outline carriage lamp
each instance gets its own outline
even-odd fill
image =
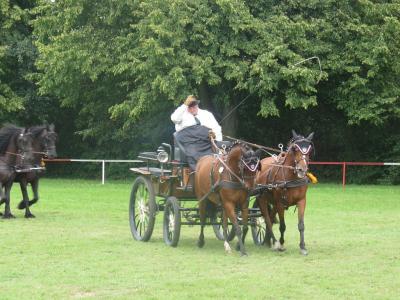
[[[159,151],[158,150],[157,159],[160,163],[164,163],[168,162],[169,156],[167,152],[163,150]]]

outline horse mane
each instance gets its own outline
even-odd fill
[[[22,133],[21,132],[22,130],[23,129],[12,124],[7,124],[5,125],[0,130],[0,153],[3,154],[5,153],[9,144],[11,138],[16,134]]]
[[[233,142],[232,143],[228,150],[228,153],[232,151],[235,147],[239,146],[243,146],[243,145],[240,141],[236,140]]]
[[[40,125],[38,126],[33,126],[29,128],[29,130],[32,134],[34,137],[35,138],[36,138],[41,134],[43,130],[47,129],[49,127],[46,125]]]

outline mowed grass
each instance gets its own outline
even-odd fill
[[[205,232],[206,242],[204,249],[196,248],[199,227],[182,226],[180,242],[177,248],[166,247],[162,239],[162,214],[157,214],[157,223],[151,240],[146,243],[132,240],[128,218],[128,205],[131,186],[130,182],[108,182],[103,186],[97,181],[45,179],[41,180],[41,200],[31,208],[37,219],[25,219],[16,206],[20,199],[19,187],[15,185],[12,194],[12,209],[17,218],[12,220],[0,220],[0,299],[75,299],[79,298],[114,299],[398,299],[400,292],[400,186],[347,186],[344,191],[340,185],[319,184],[310,187],[305,218],[305,238],[309,256],[301,256],[298,250],[299,236],[297,228],[297,215],[291,207],[287,212],[286,252],[279,253],[254,245],[250,234],[247,238],[246,245],[249,257],[241,257],[236,251],[230,255],[224,254],[223,243],[215,238],[212,228],[208,227]],[[278,225],[274,230],[279,236]]]

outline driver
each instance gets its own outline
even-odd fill
[[[206,127],[210,129],[215,135],[215,139],[218,141],[222,141],[222,134],[221,127],[216,120],[212,113],[204,109],[200,109],[198,105],[201,102],[195,96],[189,95],[181,106],[180,106],[172,113],[171,118],[172,122],[174,122],[176,131],[178,132],[185,128],[196,125],[201,125]]]

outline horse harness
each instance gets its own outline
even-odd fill
[[[247,167],[250,171],[255,171],[259,163],[259,161],[256,166],[253,170],[241,159],[242,164],[239,165],[240,173],[240,177],[232,171],[225,161],[222,155],[215,154],[214,159],[210,173],[210,178],[211,186],[210,191],[206,194],[199,200],[200,202],[207,198],[211,193],[217,193],[223,188],[235,190],[244,190],[246,193],[246,198],[249,202],[250,192],[251,190],[247,188],[245,184],[244,179],[250,178],[254,178],[256,175],[248,177],[244,175],[244,167]],[[230,180],[221,179],[222,176],[226,171],[229,176]],[[217,168],[219,175],[217,180],[214,174]],[[234,181],[235,178],[238,181]]]
[[[278,164],[269,164],[270,166],[277,167],[276,171],[274,175],[272,175],[273,168],[269,168],[267,175],[268,181],[273,182],[266,184],[258,184],[251,195],[259,195],[263,193],[267,190],[270,191],[274,189],[281,189],[283,190],[281,199],[280,200],[281,205],[286,209],[290,206],[287,197],[287,192],[288,188],[293,188],[308,185],[310,181],[307,176],[297,179],[292,180],[288,180],[274,181],[279,171],[281,171],[284,178],[286,177],[283,169],[292,169],[296,173],[298,161],[295,158],[295,166],[285,166],[284,164],[288,155],[285,155],[283,160],[276,163]],[[299,150],[302,152],[302,161],[303,159],[307,162],[304,155],[308,153],[309,149],[307,149],[307,153],[303,153],[302,149]],[[294,145],[298,147],[295,143]]]

